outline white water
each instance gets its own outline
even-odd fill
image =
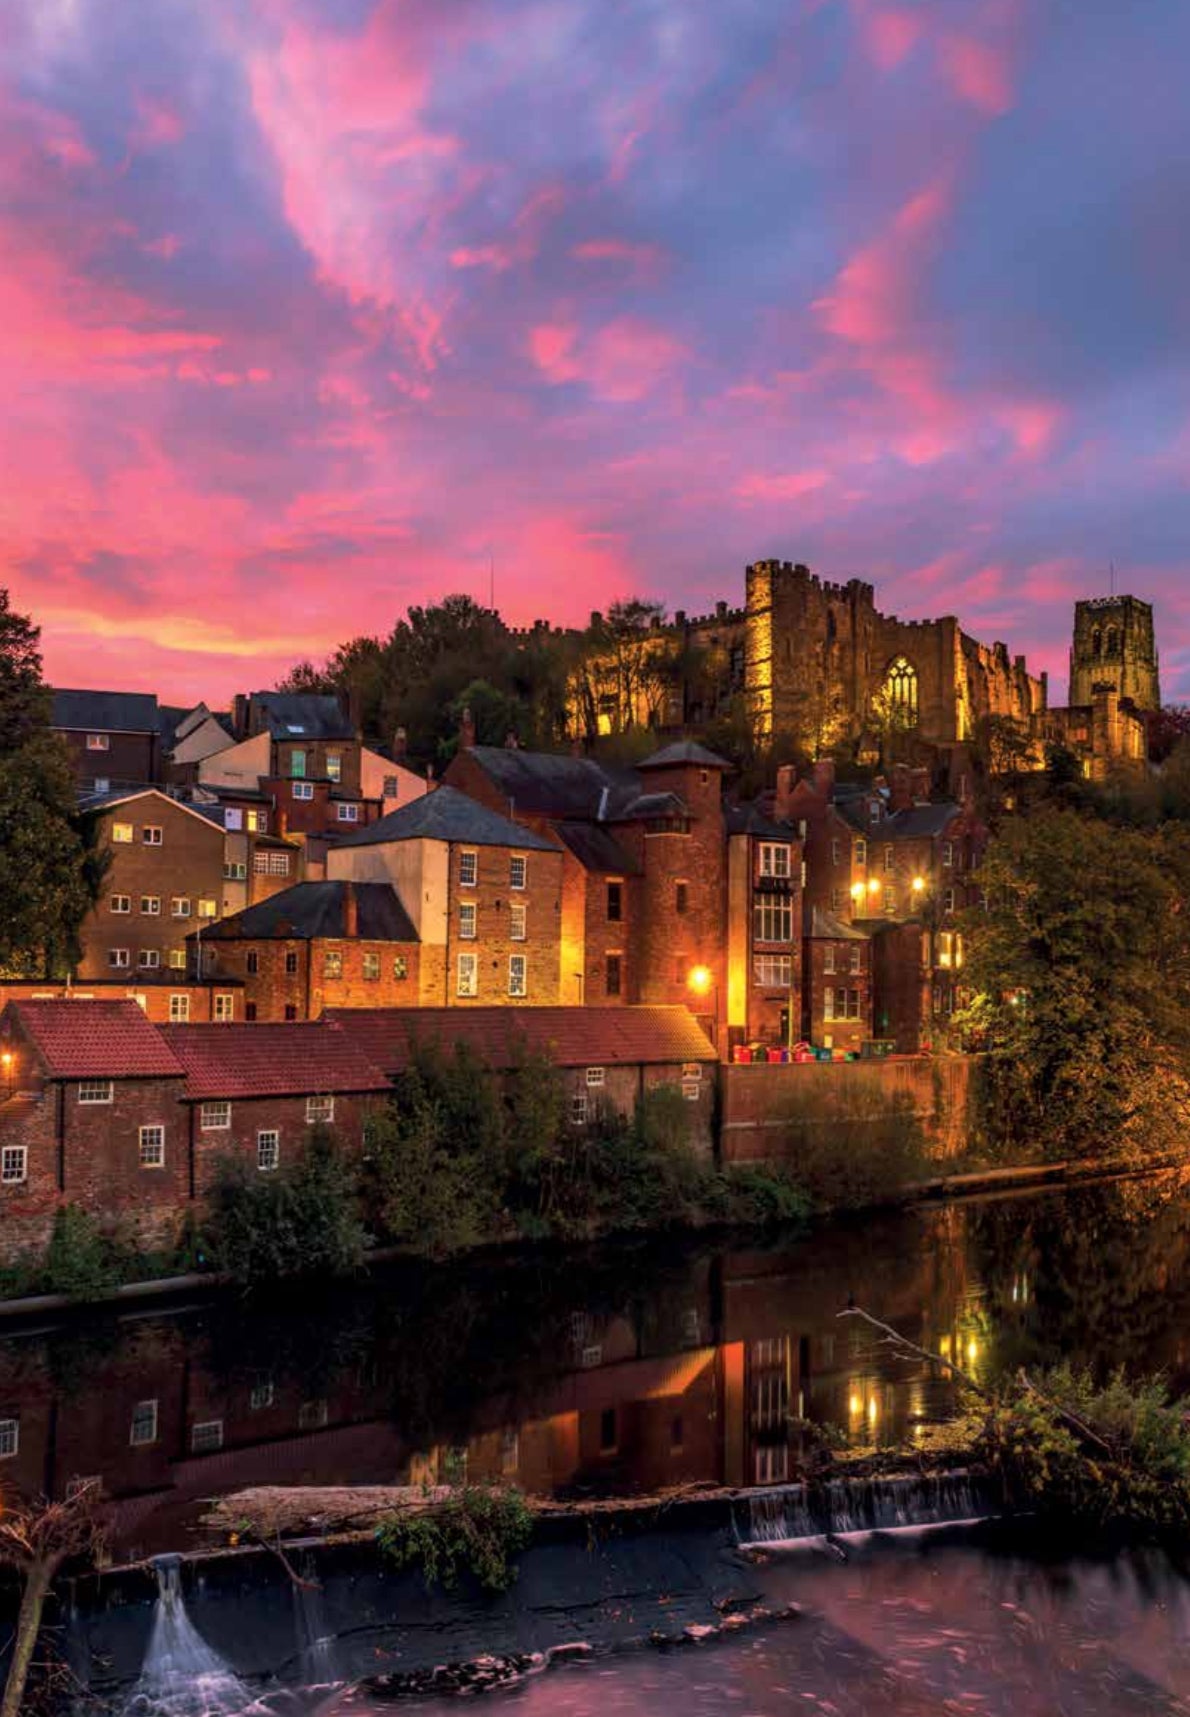
[[[748,1519],[736,1532],[741,1545],[756,1544],[771,1549],[781,1547],[822,1547],[828,1539],[856,1543],[874,1532],[905,1533],[946,1525],[970,1524],[991,1512],[964,1475],[942,1475],[929,1478],[906,1477],[883,1480],[833,1480],[816,1491],[798,1483],[752,1494],[748,1500]]]
[[[326,1618],[324,1597],[314,1556],[307,1551],[298,1570],[303,1584],[294,1583],[295,1620],[304,1682],[314,1686],[329,1685],[339,1679],[335,1673],[335,1639]]]
[[[124,1717],[234,1717],[253,1708],[252,1695],[198,1632],[186,1611],[180,1578],[181,1564],[178,1556],[164,1556],[153,1559],[159,1592],[152,1631],[140,1677],[124,1708]]]

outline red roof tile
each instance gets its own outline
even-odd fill
[[[275,1024],[237,1023],[161,1027],[162,1034],[186,1071],[185,1097],[190,1100],[224,1099],[378,1091],[387,1088],[387,1077],[359,1045],[336,1026],[324,1021]]]
[[[715,1049],[687,1009],[677,1006],[584,1008],[560,1006],[514,1008],[496,1006],[472,1008],[337,1009],[324,1016],[343,1030],[371,1060],[392,1076],[408,1067],[413,1042],[464,1043],[488,1064],[496,1068],[512,1065],[522,1050],[547,1054],[558,1067],[717,1061]]]
[[[150,1022],[138,1004],[131,1000],[25,1000],[9,1003],[9,1009],[32,1044],[49,1077],[60,1079],[169,1077],[181,1075],[182,1067],[158,1028]]]

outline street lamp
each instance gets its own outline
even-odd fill
[[[12,1072],[14,1057],[10,1051],[0,1052],[0,1072],[3,1082],[3,1096],[6,1101],[12,1094]]]
[[[709,967],[701,964],[693,967],[687,976],[687,987],[693,995],[703,1001],[709,994],[711,1001],[712,1037],[717,1046],[717,1001],[714,975]]]

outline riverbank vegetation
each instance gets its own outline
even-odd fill
[[[988,904],[966,914],[967,980],[974,999],[960,1020],[968,1042],[986,1050],[979,1124],[1002,1159],[1018,1160],[1024,1143],[1048,1160],[1121,1155],[1152,1159],[1183,1150],[1190,1111],[1190,835],[1186,820],[1151,820],[1155,791],[1071,789],[1054,791],[1023,816],[1005,819],[989,848],[978,876]]]
[[[520,1490],[486,1485],[465,1485],[416,1510],[389,1514],[376,1529],[376,1539],[384,1556],[396,1569],[419,1568],[427,1587],[454,1591],[466,1576],[474,1580],[485,1593],[506,1591],[516,1577],[515,1556],[529,1546],[534,1518]]]

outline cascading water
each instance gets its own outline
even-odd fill
[[[151,1635],[140,1677],[124,1709],[124,1717],[233,1717],[252,1708],[252,1695],[196,1630],[187,1612],[181,1587],[181,1558],[175,1555],[153,1558],[158,1587],[158,1597]]]
[[[315,1685],[330,1684],[336,1680],[335,1670],[334,1637],[326,1618],[323,1591],[313,1556],[307,1552],[303,1558],[299,1569],[301,1584],[295,1582],[293,1587],[298,1641],[301,1654],[300,1661],[307,1683]]]
[[[757,1492],[748,1497],[748,1519],[737,1524],[737,1538],[742,1544],[807,1545],[874,1532],[918,1530],[984,1518],[993,1511],[989,1498],[981,1494],[966,1473],[881,1479],[837,1479],[816,1487],[797,1484]]]

